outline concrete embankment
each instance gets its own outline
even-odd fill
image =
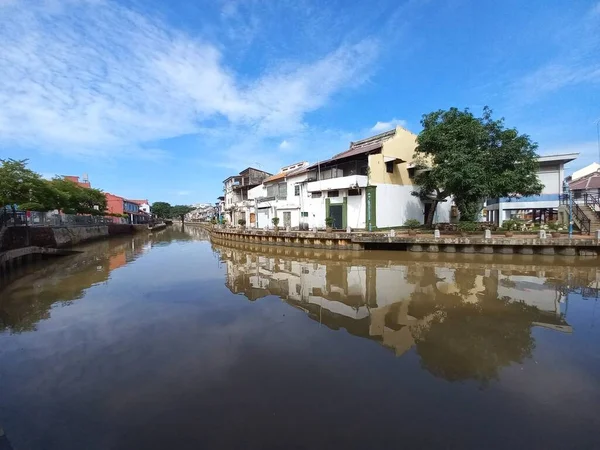
[[[522,236],[511,237],[475,235],[463,237],[449,236],[419,235],[415,237],[406,235],[393,235],[386,233],[352,232],[353,233],[337,232],[276,231],[229,229],[203,225],[208,231],[212,239],[243,242],[256,244],[338,250],[351,250],[356,251],[374,249],[397,250],[434,253],[499,254],[586,256],[596,257],[600,255],[600,240],[595,237],[561,238]]]
[[[107,224],[107,225],[60,227],[9,227],[4,229],[0,236],[0,275],[10,268],[13,264],[23,264],[35,259],[36,255],[41,256],[61,256],[65,253],[52,250],[63,249],[94,240],[109,238],[113,236],[125,235],[148,230],[147,225]]]

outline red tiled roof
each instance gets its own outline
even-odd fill
[[[596,189],[600,189],[600,172],[597,171],[582,178],[574,181],[569,184],[569,188],[572,190],[581,190]]]

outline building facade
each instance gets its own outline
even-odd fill
[[[307,218],[311,228],[325,226],[325,217],[333,218],[334,228],[343,229],[347,227],[370,230],[401,226],[409,219],[415,219],[424,223],[430,205],[412,195],[414,170],[412,166],[413,157],[416,146],[416,135],[399,126],[392,130],[352,143],[348,150],[309,167],[306,185],[306,206]],[[445,202],[438,205],[434,222],[448,222],[450,218],[450,202]]]
[[[545,223],[549,221],[559,220],[558,211],[560,203],[560,197],[563,191],[565,165],[577,158],[578,153],[539,156],[538,160],[539,164],[537,175],[544,186],[541,194],[537,196],[523,197],[518,196],[492,199],[487,200],[483,215],[486,220],[501,226],[504,220],[516,219],[534,223]]]
[[[249,190],[261,184],[268,177],[273,174],[261,170],[249,167],[241,172],[237,175],[229,177],[223,181],[224,187],[224,210],[223,219],[231,225],[237,225],[239,220],[243,219],[251,226],[255,222],[256,218],[254,210],[254,202],[249,199],[248,194]]]
[[[254,202],[255,221],[249,222],[252,227],[263,228],[273,228],[272,217],[279,217],[279,226],[286,228],[297,229],[308,228],[308,222],[304,216],[306,212],[305,203],[306,198],[304,186],[308,175],[306,168],[309,166],[308,162],[298,162],[284,167],[276,174],[265,179],[262,184],[250,190],[248,194],[249,200]]]
[[[149,222],[150,218],[150,214],[142,210],[139,203],[139,200],[129,200],[119,196],[109,193],[105,193],[105,197],[107,202],[107,213],[112,214],[127,215],[127,222],[133,224],[144,224]],[[114,218],[117,223],[119,218]]]

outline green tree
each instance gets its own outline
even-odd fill
[[[536,174],[537,164],[536,144],[531,141],[528,135],[520,134],[513,128],[506,128],[503,119],[493,120],[491,109],[485,106],[482,117],[476,117],[467,109],[462,111],[455,108],[437,111],[424,115],[421,121],[423,129],[417,138],[416,159],[424,162],[428,167],[417,174],[415,182],[420,188],[415,194],[423,199],[428,198],[433,202],[431,216],[433,221],[434,209],[442,198],[452,196],[460,212],[460,220],[475,221],[485,198],[539,195],[543,187]]]
[[[58,177],[50,181],[48,189],[50,193],[47,202],[53,202],[53,208],[59,209],[68,214],[104,214],[107,207],[106,197],[102,191],[97,189],[83,187],[69,180]]]
[[[194,208],[191,207],[186,205],[176,205],[171,207],[171,210],[170,217],[175,218],[180,218],[180,219],[183,224],[185,216],[185,215],[194,209]]]
[[[169,203],[165,202],[154,202],[151,207],[151,210],[153,214],[160,218],[171,218],[171,211],[172,207]]]
[[[0,159],[0,207],[10,206],[14,215],[18,205],[29,204],[38,204],[45,188],[44,181],[39,174],[27,168],[28,160]]]

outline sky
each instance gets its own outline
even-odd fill
[[[596,122],[600,117],[600,2],[589,0],[374,0],[369,2],[322,0],[0,0],[0,158],[29,159],[30,167],[45,176],[87,174],[93,187],[126,197],[185,204],[216,201],[224,179],[250,166],[275,173],[283,166],[300,161],[315,162],[345,150],[351,142],[400,125],[418,134],[422,114],[455,106],[479,113],[485,105],[540,145],[538,153],[580,152],[579,158],[569,165],[570,172],[599,160]]]

